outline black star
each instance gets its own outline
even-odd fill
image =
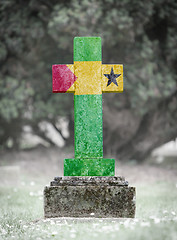
[[[116,85],[118,86],[116,79],[117,78],[122,74],[114,74],[113,67],[111,69],[111,73],[109,74],[104,74],[104,76],[108,78],[108,81],[107,86],[109,86],[112,82]]]

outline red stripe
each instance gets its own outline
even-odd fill
[[[53,92],[56,93],[65,93],[73,84],[75,82],[77,77],[74,74],[67,66],[68,65],[61,64],[63,65],[54,65],[52,66],[52,70],[53,88]]]

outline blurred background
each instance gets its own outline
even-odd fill
[[[109,93],[103,95],[104,152],[105,155],[114,156],[120,160],[134,160],[140,162],[151,156],[158,156],[158,162],[164,159],[158,155],[159,150],[151,151],[167,143],[164,154],[168,155],[171,149],[173,157],[177,158],[177,149],[175,141],[177,134],[177,17],[177,2],[173,0],[156,0],[146,1],[138,0],[134,1],[128,0],[121,1],[111,0],[75,0],[71,1],[47,0],[1,0],[0,5],[0,153],[16,151],[20,151],[38,147],[47,148],[56,146],[58,150],[64,147],[73,151],[74,140],[73,94],[52,94],[51,64],[73,63],[73,37],[78,36],[102,36],[103,63],[119,63],[124,65],[124,92],[120,94]]]
[[[177,56],[177,0],[171,0],[65,0],[0,0],[0,207],[0,238],[6,239],[69,239],[98,239],[117,239],[117,235],[123,239],[148,239],[176,239],[177,233],[177,210],[176,206],[177,192]],[[125,221],[124,228],[122,223],[109,223],[83,224],[64,223],[59,226],[53,222],[44,224],[37,221],[43,218],[43,190],[45,185],[50,183],[54,177],[63,175],[63,159],[74,157],[74,105],[73,94],[52,94],[52,64],[66,64],[73,63],[73,40],[74,36],[102,36],[102,60],[103,64],[114,63],[124,65],[124,93],[103,93],[103,121],[104,157],[116,158],[116,175],[125,177],[137,190],[136,207],[136,218],[132,225]]]

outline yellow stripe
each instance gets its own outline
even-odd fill
[[[112,64],[104,65],[103,63],[102,68],[102,92],[123,92],[123,65],[110,65]],[[116,79],[116,80],[118,84],[118,86],[117,86],[113,83],[112,83],[108,86],[107,87],[108,79],[108,78],[103,75],[106,74],[110,74],[111,72],[111,68],[113,68],[115,74],[122,74],[117,78]]]
[[[103,92],[123,92],[123,65],[101,64],[101,61],[75,61],[74,64],[67,64],[67,67],[76,75],[77,79],[75,83],[66,91],[72,93],[76,92],[75,93],[75,95],[96,94],[100,94]],[[103,75],[105,74],[109,74],[111,73],[111,69],[113,66],[114,73],[117,74],[121,74],[116,80],[118,84],[118,86],[117,86],[113,83],[112,83],[108,86],[107,87],[108,80],[109,79]]]
[[[75,83],[75,95],[95,94],[100,94],[102,93],[101,88],[101,61],[75,61],[74,64],[74,73],[77,77],[77,79]]]
[[[67,94],[69,92],[70,93],[74,93],[75,89],[75,83],[67,90]],[[74,74],[74,65],[72,64],[68,64],[66,65]]]

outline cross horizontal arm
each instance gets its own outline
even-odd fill
[[[100,94],[103,92],[123,92],[123,65],[119,65],[105,64],[101,65],[101,61],[86,61],[80,62],[78,61],[73,64],[69,64],[65,65],[64,64],[58,65],[52,65],[53,89],[53,93],[63,93],[68,92],[75,93],[75,95],[94,94]]]

